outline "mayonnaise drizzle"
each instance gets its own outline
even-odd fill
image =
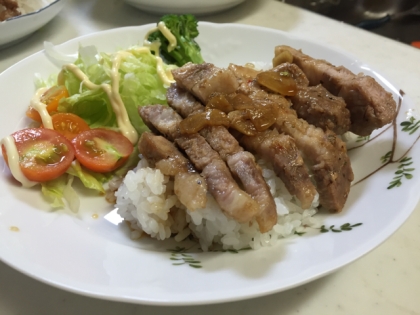
[[[72,72],[88,89],[93,90],[103,89],[109,98],[114,112],[116,116],[118,126],[124,136],[125,136],[134,144],[137,142],[138,138],[137,132],[130,122],[128,115],[119,93],[119,75],[118,71],[121,61],[121,57],[123,54],[123,52],[118,52],[114,57],[112,61],[111,80],[112,85],[105,83],[98,85],[89,80],[87,76],[80,68],[73,64],[67,64],[62,67]]]
[[[19,155],[13,136],[7,136],[1,140],[1,144],[5,147],[7,154],[8,161],[8,165],[13,176],[17,180],[25,187],[32,187],[38,183],[28,180],[21,170],[19,163]]]
[[[39,113],[42,120],[42,125],[43,123],[44,128],[53,129],[54,129],[53,126],[51,117],[47,110],[47,105],[40,100],[42,95],[49,89],[44,87],[37,90],[35,94],[32,98],[29,105]]]
[[[148,47],[134,47],[129,51],[119,51],[115,53],[112,59],[111,78],[111,84],[105,83],[98,85],[89,80],[87,76],[79,67],[74,64],[68,64],[63,66],[63,68],[73,73],[81,82],[86,87],[91,90],[97,90],[102,88],[108,96],[114,112],[116,116],[118,126],[123,134],[134,144],[137,142],[138,138],[137,132],[130,122],[126,109],[119,93],[119,82],[120,78],[119,71],[123,58],[133,54],[133,52],[146,53],[152,53]],[[169,86],[174,80],[169,69],[165,71],[163,62],[160,57],[156,57],[157,64],[156,66],[157,74],[165,86]],[[62,81],[62,75],[59,75],[59,81]]]
[[[164,84],[165,87],[169,87],[171,84],[175,82],[171,70],[172,69],[171,67],[167,67],[166,72],[164,69],[164,64],[162,58],[158,57],[156,57],[157,64],[157,68],[156,69],[159,77]]]
[[[151,42],[147,40],[150,35],[151,34],[156,31],[159,30],[168,41],[169,42],[168,51],[169,52],[170,52],[176,48],[177,44],[177,40],[176,38],[166,26],[164,22],[162,21],[158,23],[157,27],[153,28],[147,32],[144,42],[144,46],[149,47],[154,51],[157,56],[159,55],[159,51],[160,43],[158,42]]]

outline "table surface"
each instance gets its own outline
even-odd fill
[[[0,314],[120,314],[221,314],[293,314],[391,314],[420,314],[420,241],[419,237],[420,219],[420,203],[402,227],[384,243],[364,257],[332,274],[310,283],[281,293],[250,300],[215,305],[180,307],[161,307],[138,305],[95,299],[60,290],[28,277],[0,262]],[[263,26],[285,31],[343,49],[363,60],[386,77],[390,78],[410,96],[420,111],[420,50],[409,46],[291,6],[275,0],[248,0],[231,10],[208,16],[201,16],[200,20],[221,23],[238,23]],[[43,40],[58,44],[73,38],[101,30],[156,22],[159,17],[130,7],[121,0],[67,0],[62,12],[48,24],[25,40],[13,46],[0,51],[0,72],[43,48]]]

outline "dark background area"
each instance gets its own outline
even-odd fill
[[[286,3],[304,8],[309,10],[352,25],[356,25],[363,21],[369,21],[371,28],[364,27],[377,34],[408,44],[415,42],[420,42],[420,1],[416,0],[354,0],[285,0]]]

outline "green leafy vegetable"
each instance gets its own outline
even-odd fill
[[[76,192],[72,186],[73,181],[75,177],[70,175],[69,174],[68,179],[63,191],[63,196],[65,200],[66,200],[69,207],[72,212],[77,213],[79,209],[80,205],[80,200],[77,193]]]
[[[53,180],[41,183],[41,189],[42,193],[44,196],[49,202],[53,208],[63,208],[65,205],[63,199],[63,192],[67,182],[67,175],[63,175]]]
[[[194,16],[190,14],[180,15],[169,14],[162,17],[159,22],[164,22],[166,26],[176,38],[177,42],[175,49],[170,49],[168,40],[160,31],[156,31],[151,34],[148,39],[151,42],[158,41],[161,43],[160,48],[160,53],[167,63],[174,64],[181,66],[189,62],[199,64],[204,62],[201,54],[201,50],[195,39],[199,34],[198,27],[197,29],[198,22]]]
[[[76,192],[72,186],[74,177],[78,177],[85,187],[96,191],[100,194],[104,194],[105,192],[102,184],[109,180],[109,176],[102,174],[88,171],[80,165],[78,161],[74,161],[65,174],[53,180],[44,182],[41,183],[42,191],[43,195],[49,202],[53,208],[64,208],[65,206],[64,200],[66,201],[70,209],[74,212],[78,211],[80,201]]]
[[[138,113],[138,107],[151,104],[166,104],[166,88],[158,74],[156,57],[151,53],[144,50],[137,50],[133,47],[127,50],[132,53],[125,55],[121,62],[119,69],[119,92],[131,122],[137,132],[141,133],[148,129],[141,119]],[[86,87],[72,71],[64,70],[61,75],[65,85],[69,92],[69,97],[60,101],[58,111],[76,114],[85,120],[91,128],[106,127],[117,128],[116,118],[112,105],[106,92],[101,88],[91,90]],[[95,64],[91,55],[87,56],[85,49],[84,55],[79,52],[79,58],[75,61],[75,65],[96,85],[111,84],[111,74],[113,54],[101,53]],[[165,71],[168,67],[174,66],[163,65]]]
[[[129,157],[126,163],[114,172],[114,175],[122,177],[126,175],[127,172],[135,167],[138,163],[140,159],[139,157],[139,153],[138,146],[134,146],[132,154]]]
[[[102,184],[103,183],[108,179],[105,175],[104,175],[100,173],[91,172],[82,167],[78,161],[74,161],[71,166],[67,171],[69,174],[79,178],[85,187],[91,189],[95,190],[104,195],[105,191]]]

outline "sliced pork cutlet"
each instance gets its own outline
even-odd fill
[[[149,132],[143,132],[138,143],[139,152],[150,162],[165,175],[174,176],[174,191],[180,201],[188,210],[192,211],[206,207],[207,197],[207,186],[205,180],[195,170],[191,163],[178,149],[174,144],[165,138]]]
[[[232,63],[230,64],[229,64],[228,68],[234,75],[237,79],[239,84],[246,83],[255,79],[258,73],[263,72],[261,71],[251,67],[238,65]]]
[[[291,136],[294,140],[298,149],[303,155],[303,159],[309,167],[312,173],[320,199],[320,203],[323,207],[332,212],[340,212],[344,206],[348,196],[353,175],[350,160],[347,154],[345,143],[333,132],[329,130],[325,131],[310,124],[306,121],[298,118],[296,113],[290,106],[289,102],[282,96],[278,94],[268,93],[260,88],[254,81],[249,83],[241,85],[242,92],[247,94],[255,103],[270,103],[278,105],[277,117],[275,127],[279,132]]]
[[[228,165],[233,175],[240,180],[244,189],[259,205],[260,211],[256,218],[257,222],[262,233],[269,231],[277,222],[277,212],[275,203],[268,186],[262,175],[261,170],[255,161],[254,157],[251,153],[244,151],[238,142],[224,126],[209,126],[202,129],[200,133],[210,145],[221,157]],[[205,108],[201,103],[196,100],[192,94],[181,88],[176,84],[172,84],[167,91],[167,98],[168,104],[178,112],[183,117],[203,112]]]
[[[256,201],[239,187],[233,178],[225,163],[217,152],[214,151],[202,136],[198,134],[184,135],[180,134],[178,125],[182,121],[182,117],[169,107],[161,105],[152,105],[139,108],[139,113],[145,123],[152,126],[169,139],[175,142],[184,151],[196,168],[206,180],[208,190],[213,196],[218,203],[220,207],[225,213],[241,223],[252,221],[259,212],[259,207]]]
[[[216,92],[226,94],[234,93],[238,87],[238,82],[233,73],[228,69],[221,69],[210,63],[196,64],[188,63],[183,66],[172,71],[173,76],[179,87],[180,87],[190,92],[198,99],[205,104],[210,96],[211,95]]]
[[[295,112],[291,109],[282,107],[279,111],[276,123],[276,128],[294,138],[297,146],[303,154],[305,159],[310,166],[320,199],[320,203],[323,207],[332,212],[340,212],[343,208],[349,194],[351,182],[354,178],[350,160],[348,156],[345,143],[333,132],[329,130],[324,131],[310,124],[306,121],[298,118]]]
[[[311,180],[299,150],[298,149],[293,138],[284,134],[280,134],[275,130],[268,130],[259,133],[255,136],[242,135],[240,139],[241,144],[247,149],[265,158],[270,161],[277,176],[282,180],[290,194],[296,196],[300,202],[303,209],[310,208],[317,192],[315,187]]]
[[[309,86],[309,81],[304,73],[296,64],[288,63],[283,63],[273,68],[273,71],[287,73],[294,79],[298,87],[297,94],[289,97],[292,103],[292,107],[296,112],[298,116],[311,124],[324,130],[331,130],[340,135],[349,131],[351,122],[350,117],[350,113],[344,100],[342,97],[338,97],[332,94],[320,84],[313,86]]]
[[[316,189],[310,178],[307,168],[303,162],[302,154],[298,149],[293,138],[282,133],[267,131],[259,133],[255,136],[249,136],[243,135],[239,136],[239,141],[248,150],[266,158],[271,163],[276,174],[284,183],[290,194],[295,196],[300,202],[303,208],[309,207],[312,203],[316,194]],[[230,64],[229,68],[236,76],[240,84],[238,92],[248,95],[253,99],[258,99],[260,102],[268,97],[267,92],[262,89],[255,79],[259,71],[247,67]],[[280,95],[270,94],[270,101],[274,101],[276,105],[280,105],[287,108],[291,105],[289,101]],[[301,78],[302,85],[308,84],[305,76]]]
[[[237,80],[239,86],[235,93],[240,93],[244,94],[248,96],[253,96],[253,98],[263,100],[267,95],[267,90],[264,90],[262,86],[257,82],[257,75],[263,71],[256,70],[256,69],[245,66],[236,65],[231,63],[227,68],[233,73]],[[291,106],[283,96],[278,95],[279,99],[284,101]],[[272,96],[277,95],[275,94],[271,94]]]
[[[339,135],[343,134],[349,130],[351,125],[350,114],[343,99],[340,97],[335,96],[326,90],[321,84],[314,86],[309,86],[302,89],[299,89],[296,95],[289,97],[292,103],[292,107],[296,112],[299,118],[306,120],[309,123],[324,130],[330,130]]]
[[[269,71],[281,73],[286,76],[291,76],[297,84],[297,95],[287,97],[292,101],[292,108],[296,110],[298,117],[304,119],[310,123],[325,130],[329,129],[338,134],[342,134],[348,131],[350,127],[350,113],[346,106],[346,104],[342,98],[335,96],[330,93],[321,85],[313,86],[309,86],[309,81],[301,69],[295,64],[286,62],[278,65]],[[246,81],[255,79],[258,72],[254,72],[255,76],[252,79],[252,71],[243,70],[239,67],[230,65],[230,69],[237,75],[244,76]]]
[[[351,115],[351,122],[350,131],[361,136],[367,136],[374,130],[382,127],[387,124],[392,122],[396,114],[396,103],[391,94],[384,89],[374,78],[363,74],[355,74],[343,66],[335,66],[324,60],[319,59],[315,59],[289,46],[282,45],[275,48],[275,55],[281,54],[282,52],[287,51],[293,55],[293,62],[301,68],[308,78],[311,86],[321,84],[332,94],[343,98]]]

